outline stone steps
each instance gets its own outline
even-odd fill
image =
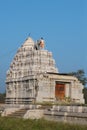
[[[9,113],[7,117],[11,117],[22,118],[24,116],[28,109],[24,108],[26,109],[21,109],[10,114]]]

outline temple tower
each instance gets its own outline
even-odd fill
[[[58,71],[56,67],[55,66],[55,61],[52,56],[52,52],[48,52],[50,51],[44,49],[45,44],[43,38],[42,38],[35,43],[32,39],[33,38],[28,37],[23,44],[18,50],[12,62],[8,71],[7,70],[6,87],[6,103],[15,104],[24,104],[29,103],[36,100],[37,101],[42,101],[44,97],[45,100],[45,96],[49,98],[49,92],[44,92],[43,90],[43,94],[41,91],[44,89],[45,91],[45,89],[49,91],[49,88],[46,86],[49,86],[50,82],[44,75],[49,72],[54,73],[58,73]],[[52,98],[55,99],[54,94],[52,94]],[[54,85],[53,81],[51,84],[53,83]]]

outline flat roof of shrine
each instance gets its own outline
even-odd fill
[[[67,73],[59,73],[47,72],[47,74],[49,74],[60,75],[73,76]]]

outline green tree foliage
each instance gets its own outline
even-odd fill
[[[5,93],[0,93],[0,103],[5,103]]]
[[[87,103],[87,86],[86,88],[87,81],[87,77],[85,77],[85,73],[84,70],[79,70],[76,72],[72,72],[68,74],[75,76],[76,77],[77,77],[80,82],[85,86],[83,90],[85,101],[86,105]]]
[[[85,86],[86,86],[87,82],[87,77],[85,77],[85,73],[84,70],[79,70],[76,72],[72,72],[68,74],[75,76],[76,77],[77,77],[80,82]]]
[[[86,86],[83,90],[85,100],[85,104],[87,104],[87,90]]]

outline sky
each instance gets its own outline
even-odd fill
[[[87,0],[0,0],[0,92],[4,92],[5,90],[5,86],[6,72],[9,68],[11,62],[17,50],[24,42],[26,38],[30,35],[34,41],[43,37],[45,41],[45,48],[53,53],[53,58],[54,58],[56,62],[56,66],[57,66],[60,73],[66,73],[79,70],[79,69],[83,69],[87,77],[87,53],[86,55],[87,49]]]

